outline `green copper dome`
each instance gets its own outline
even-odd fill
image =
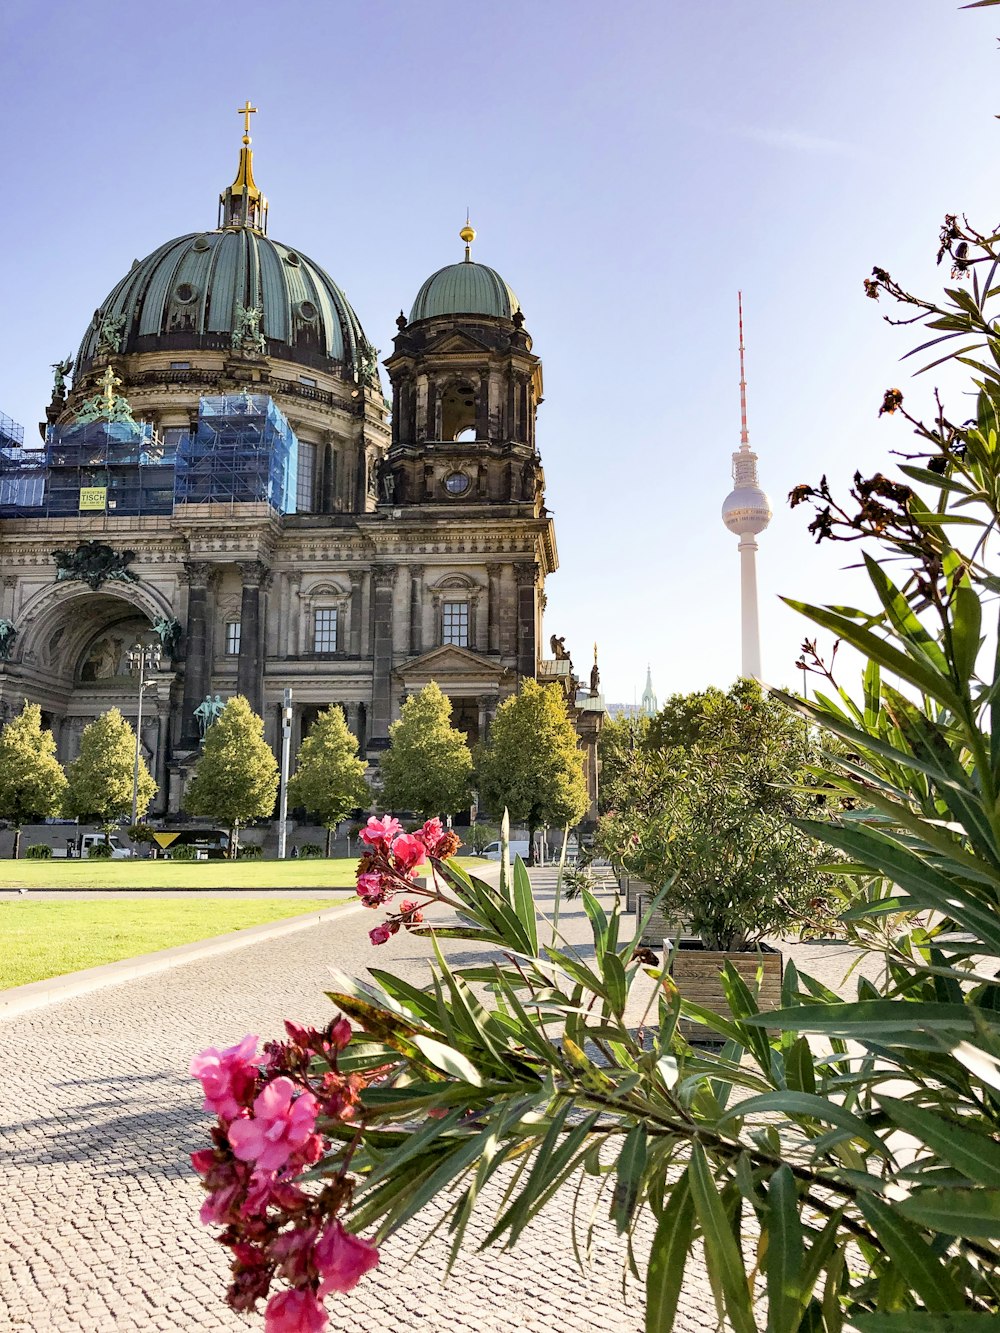
[[[246,225],[176,237],[133,265],[132,270],[111,290],[83,339],[78,353],[77,372],[95,357],[102,328],[113,327],[121,353],[229,348],[243,310],[261,310],[259,326],[268,355],[307,364],[341,363],[347,373],[364,370],[373,353],[348,299],[325,271],[307,257]]]
[[[446,315],[483,315],[510,320],[520,307],[517,297],[500,275],[493,269],[468,259],[442,268],[430,276],[422,285],[413,304],[409,318],[410,322]]]

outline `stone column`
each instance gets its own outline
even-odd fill
[[[537,663],[536,620],[537,566],[533,563],[516,565],[517,592],[517,670],[521,678],[535,677]]]
[[[302,575],[300,571],[292,571],[285,575],[286,597],[285,617],[286,621],[285,640],[279,649],[279,654],[285,657],[300,655],[302,650],[300,640],[301,601],[300,588]]]
[[[207,694],[209,674],[208,648],[206,632],[208,587],[213,570],[210,563],[202,561],[185,562],[185,571],[188,583],[188,609],[185,642],[185,666],[181,747],[187,749],[197,748],[200,737],[200,727],[193,713]]]
[[[387,739],[389,725],[392,719],[391,681],[393,662],[393,597],[397,571],[397,565],[386,564],[372,566],[373,589],[371,618],[370,647],[373,666],[372,707],[369,724],[371,739],[377,741]]]
[[[487,632],[486,639],[486,650],[493,653],[500,652],[500,582],[502,571],[502,565],[495,563],[487,564],[488,584],[486,611]]]
[[[154,777],[158,785],[158,790],[154,800],[154,806],[157,813],[166,813],[168,806],[168,781],[167,762],[169,738],[169,696],[159,707],[157,719],[157,735]]]
[[[409,567],[410,581],[410,619],[409,652],[413,655],[418,655],[422,653],[423,633],[423,613],[422,596],[424,567],[420,565],[413,565]]]
[[[248,699],[251,707],[259,715],[262,710],[262,659],[260,599],[262,584],[268,572],[262,561],[254,560],[239,563],[242,582],[240,645],[237,673],[237,691]]]
[[[350,654],[356,658],[361,656],[361,651],[363,615],[362,607],[363,589],[363,574],[359,571],[351,571],[349,575],[351,586],[349,615],[350,619],[349,633],[350,637]]]

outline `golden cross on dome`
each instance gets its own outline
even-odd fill
[[[102,395],[105,399],[109,411],[113,409],[115,396],[115,388],[122,383],[121,379],[116,376],[112,367],[108,365],[100,382],[102,387]]]
[[[243,143],[249,143],[250,115],[256,114],[258,109],[252,106],[248,97],[245,106],[237,109],[237,113],[244,116],[245,122]]]

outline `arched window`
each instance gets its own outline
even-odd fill
[[[477,387],[470,382],[463,380],[450,383],[444,389],[441,399],[441,438],[446,441],[476,438],[477,404]]]

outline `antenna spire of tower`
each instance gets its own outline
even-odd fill
[[[749,449],[749,440],[747,416],[745,360],[742,307],[742,291],[738,295],[739,323],[740,388],[741,412],[741,447]]]

